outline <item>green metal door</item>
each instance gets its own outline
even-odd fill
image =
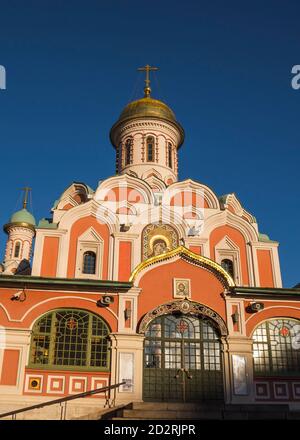
[[[221,354],[221,344],[217,332],[209,321],[198,317],[183,315],[178,316],[166,315],[155,319],[149,324],[145,336],[144,357],[143,398],[147,401],[186,401],[219,400],[223,399],[223,384]]]

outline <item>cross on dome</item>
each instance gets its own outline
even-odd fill
[[[150,85],[150,72],[153,71],[157,71],[158,69],[157,67],[153,67],[147,64],[146,66],[138,68],[137,70],[140,71],[145,71],[146,73],[146,79],[144,80],[146,85],[144,89],[144,93],[145,93],[144,97],[150,97],[151,90]]]

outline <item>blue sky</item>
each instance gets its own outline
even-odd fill
[[[284,285],[290,287],[300,282],[299,263],[299,178],[300,140],[299,119],[300,91],[291,88],[292,66],[300,63],[300,3],[296,1],[212,1],[190,0],[180,1],[92,0],[65,2],[54,0],[0,0],[0,62],[7,70],[7,89],[0,92],[0,166],[1,196],[0,224],[4,224],[12,212],[20,206],[20,188],[26,185],[32,186],[32,209],[37,218],[47,217],[53,202],[72,181],[84,181],[95,189],[98,181],[115,173],[115,155],[108,138],[109,130],[128,101],[142,96],[143,78],[135,69],[147,63],[160,67],[153,81],[153,96],[166,101],[172,108],[186,132],[186,141],[180,151],[179,161],[180,179],[189,177],[209,185],[218,195],[234,191],[244,207],[257,217],[260,231],[279,241],[282,272]],[[3,256],[6,236],[3,232],[0,239],[0,248]]]

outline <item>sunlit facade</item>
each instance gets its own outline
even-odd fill
[[[73,182],[52,205],[52,219],[41,219],[38,223],[28,210],[25,198],[23,209],[13,214],[4,227],[8,239],[0,272],[0,412],[50,399],[78,393],[125,381],[123,385],[109,395],[95,395],[73,405],[74,414],[82,414],[103,406],[140,401],[177,402],[217,401],[235,404],[254,403],[287,403],[292,406],[300,405],[300,289],[283,289],[278,254],[278,243],[261,232],[254,216],[245,210],[235,194],[217,195],[206,185],[192,179],[178,180],[179,152],[184,142],[184,131],[170,108],[164,102],[151,98],[149,83],[144,97],[127,105],[111,129],[110,138],[116,153],[116,174],[101,180],[95,190],[81,182]]]

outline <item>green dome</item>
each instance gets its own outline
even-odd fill
[[[36,224],[35,217],[34,219],[33,215],[25,208],[22,209],[14,213],[11,217],[9,223],[26,223],[32,226],[35,226]]]

